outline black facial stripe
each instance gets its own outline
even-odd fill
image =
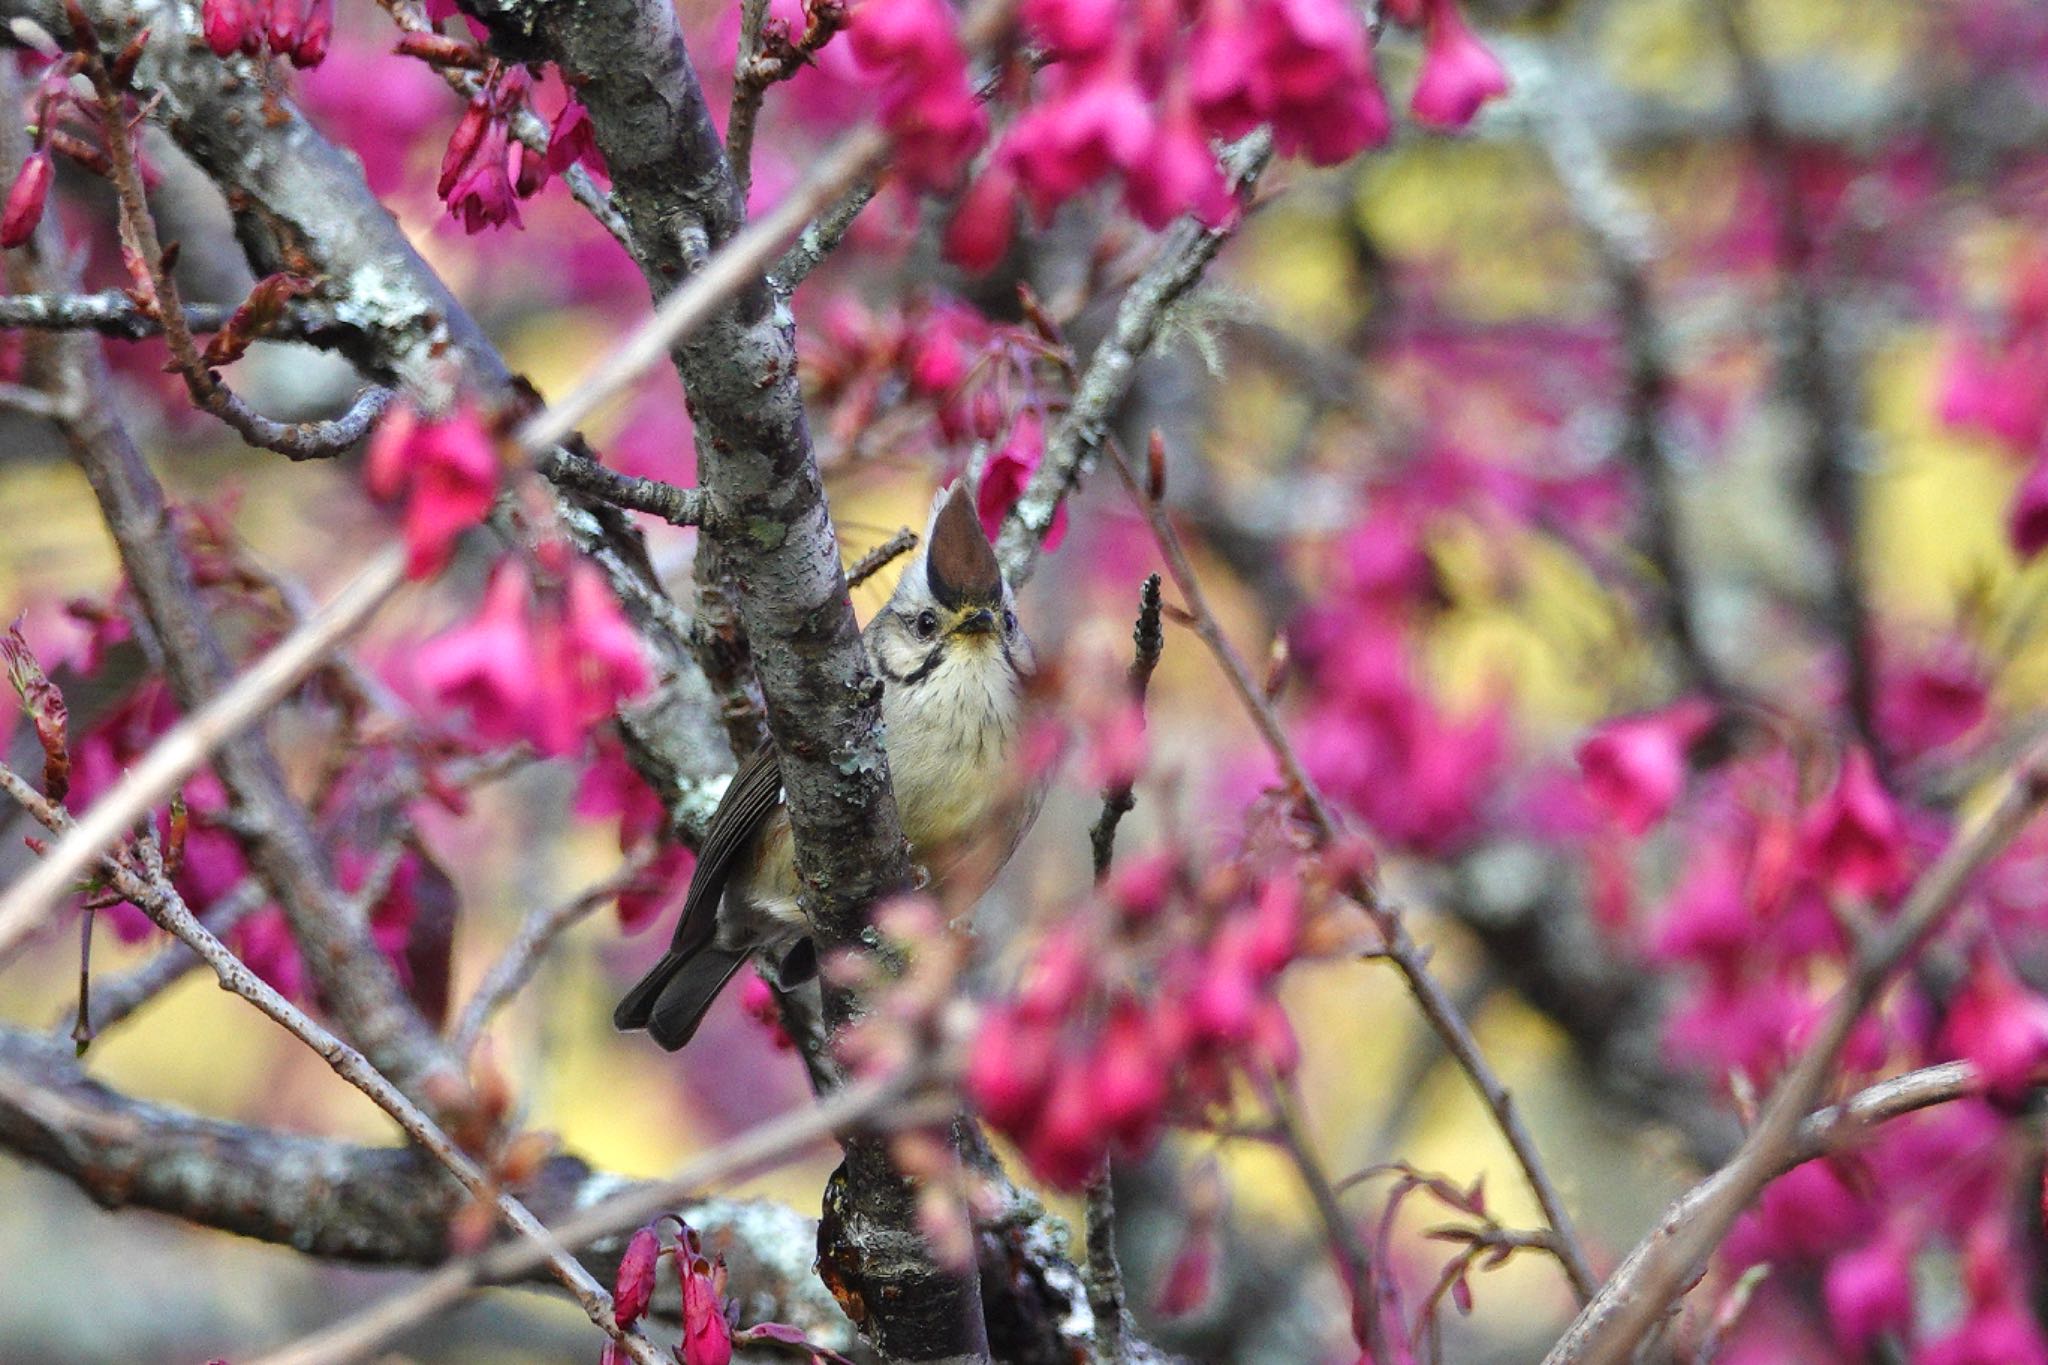
[[[877,659],[876,667],[888,682],[898,685],[913,684],[922,680],[936,668],[943,655],[943,645],[935,645],[916,668],[906,674],[895,673],[887,663]]]

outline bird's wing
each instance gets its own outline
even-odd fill
[[[739,860],[745,855],[757,831],[782,800],[782,787],[779,759],[772,743],[765,743],[747,758],[730,782],[709,822],[671,945],[671,954],[689,955],[715,938],[718,906]]]

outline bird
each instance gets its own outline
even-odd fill
[[[861,632],[868,663],[882,684],[883,737],[901,824],[926,887],[958,904],[978,898],[1013,853],[1034,819],[1042,790],[1023,790],[1013,779],[1034,653],[1016,615],[1013,597],[963,478],[936,494],[923,540],[889,600]],[[673,1052],[688,1043],[719,993],[749,958],[763,958],[777,985],[790,989],[816,973],[817,955],[800,901],[793,840],[776,751],[769,741],[744,761],[724,792],[706,830],[670,947],[615,1008],[613,1025],[623,1032],[645,1029],[659,1046]]]

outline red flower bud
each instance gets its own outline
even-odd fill
[[[225,58],[239,51],[246,39],[250,16],[244,0],[204,0],[202,7],[202,30],[209,48],[219,57]]]
[[[296,67],[304,69],[318,66],[326,56],[333,30],[333,0],[312,0],[310,11],[290,55],[291,63]]]
[[[48,149],[38,149],[27,158],[6,197],[4,211],[0,213],[0,248],[19,247],[28,241],[40,222],[53,176],[53,165]]]
[[[660,1251],[658,1239],[652,1228],[642,1228],[634,1233],[621,1260],[615,1281],[614,1308],[617,1320],[622,1327],[632,1325],[644,1314],[653,1294]]]
[[[302,0],[270,0],[270,8],[266,30],[269,48],[274,55],[289,55],[298,42],[303,18]]]

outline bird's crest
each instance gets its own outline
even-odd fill
[[[946,607],[957,610],[970,603],[988,605],[1002,601],[1002,574],[991,544],[981,526],[972,495],[964,479],[954,483],[949,493],[942,493],[927,533],[926,577],[933,597]]]

